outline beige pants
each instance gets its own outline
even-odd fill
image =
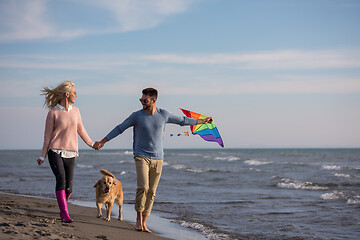
[[[155,197],[156,190],[159,182],[162,170],[163,160],[161,159],[151,159],[146,157],[140,156],[135,157],[137,177],[137,189],[135,203],[135,210],[138,212],[142,212],[143,215],[148,216],[150,215]]]

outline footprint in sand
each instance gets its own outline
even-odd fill
[[[103,235],[98,235],[100,236],[96,236],[96,238],[104,240],[108,240],[107,236]]]

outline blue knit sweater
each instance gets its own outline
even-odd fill
[[[154,159],[163,159],[163,132],[164,132],[166,123],[170,123],[177,124],[181,126],[188,125],[195,125],[198,123],[198,119],[194,119],[186,117],[177,116],[163,109],[158,108],[154,114],[148,114],[142,109],[133,113],[126,119],[120,124],[115,127],[106,137],[109,141],[116,137],[130,127],[133,127],[133,148],[134,156],[143,156]]]

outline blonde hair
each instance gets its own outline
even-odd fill
[[[47,87],[43,87],[45,88],[41,90],[42,94],[40,94],[45,96],[45,99],[44,106],[50,109],[51,109],[57,105],[64,97],[66,92],[70,92],[70,90],[76,85],[71,81],[65,81],[55,88],[51,89]]]

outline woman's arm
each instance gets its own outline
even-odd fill
[[[55,123],[54,122],[54,115],[52,111],[50,110],[47,115],[45,126],[44,137],[44,139],[42,151],[40,158],[37,159],[38,164],[41,165],[43,162],[46,156],[49,149],[50,142],[52,134],[54,130]]]
[[[93,147],[94,143],[89,136],[86,131],[83,125],[81,117],[80,111],[78,111],[78,116],[77,127],[77,131],[79,135],[82,139],[89,147]]]

